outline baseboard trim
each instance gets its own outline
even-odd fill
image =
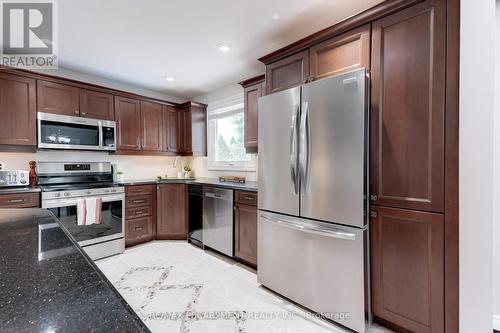
[[[493,323],[494,333],[500,333],[500,314],[494,314],[493,317]]]

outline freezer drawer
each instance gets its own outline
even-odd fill
[[[350,228],[328,223],[318,222],[265,212],[259,210],[258,231],[258,282],[280,294],[342,325],[359,332],[365,332],[365,251],[366,229]]]
[[[203,204],[203,245],[211,248],[229,256],[233,257],[233,190],[209,187],[204,187]]]

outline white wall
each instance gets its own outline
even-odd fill
[[[500,213],[499,209],[500,207],[500,0],[496,0],[496,26],[495,45],[496,49],[495,54],[495,97],[494,142],[495,155],[494,172],[494,203],[493,201],[494,223],[494,237],[493,241],[494,245],[493,264],[493,276],[494,286],[493,299],[494,321],[494,328],[500,331]]]
[[[459,213],[460,269],[460,332],[492,332],[492,260],[493,248],[492,244],[493,218],[493,143],[494,75],[492,68],[495,61],[494,54],[495,0],[461,0],[460,61],[460,110],[459,181],[460,209]]]
[[[155,98],[169,101],[179,103],[186,101],[186,99],[176,97],[162,92],[150,90],[120,82],[107,79],[63,68],[61,68],[54,70],[35,70],[40,73],[57,76],[64,78],[77,80],[92,84],[100,85],[102,86],[137,94],[147,97]]]
[[[182,158],[178,163],[176,170],[172,166],[175,157],[151,156],[133,156],[113,155],[103,152],[82,152],[66,151],[62,152],[56,151],[40,151],[36,153],[6,153],[0,152],[0,162],[5,163],[5,169],[16,169],[29,170],[28,163],[30,160],[41,161],[72,161],[76,162],[99,161],[111,162],[117,165],[118,171],[123,171],[125,179],[147,179],[154,178],[161,175],[176,176],[178,170],[180,171],[183,163],[191,160],[191,158]]]

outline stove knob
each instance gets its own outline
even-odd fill
[[[65,196],[67,197],[70,196],[71,193],[69,192],[65,192],[64,195]]]
[[[115,193],[117,190],[116,189],[112,189],[111,192]]]
[[[92,194],[92,192],[90,191],[86,191],[87,196],[88,195]]]
[[[55,192],[54,197],[60,197],[61,195],[61,193],[56,193]]]

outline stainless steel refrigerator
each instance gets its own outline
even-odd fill
[[[258,282],[272,290],[342,325],[359,332],[364,332],[369,310],[367,243],[368,213],[367,207],[368,175],[368,112],[369,80],[365,69],[361,69],[317,81],[259,98],[259,181],[258,204],[259,211],[258,226]]]

